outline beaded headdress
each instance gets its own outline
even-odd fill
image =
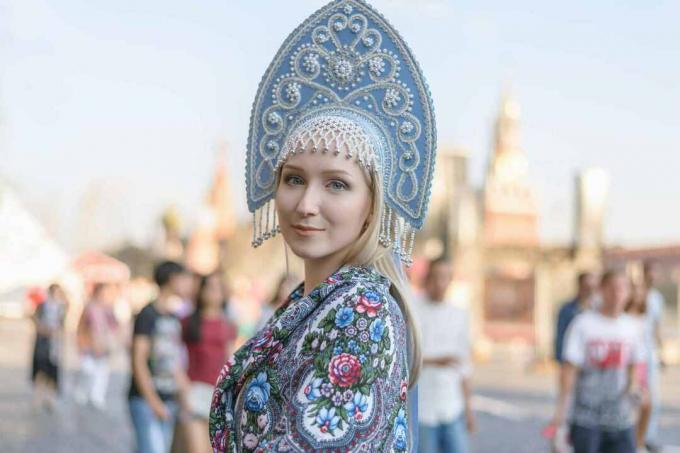
[[[251,115],[246,173],[248,206],[254,216],[253,245],[257,246],[279,232],[273,201],[276,189],[277,172],[287,158],[298,152],[341,153],[368,170],[377,173],[382,184],[385,204],[382,210],[380,237],[381,244],[394,250],[405,263],[409,263],[416,229],[421,229],[427,210],[435,162],[436,132],[433,108],[429,90],[418,64],[405,42],[385,18],[363,0],[335,0],[319,10],[300,25],[285,41],[260,82]]]

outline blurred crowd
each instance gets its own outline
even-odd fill
[[[79,309],[75,331],[79,367],[70,397],[78,404],[106,411],[112,352],[120,348],[129,352],[130,372],[127,396],[130,420],[135,434],[136,449],[140,452],[211,452],[208,436],[209,411],[214,385],[222,366],[244,340],[263,325],[301,281],[296,275],[282,274],[268,300],[261,301],[259,318],[252,324],[241,320],[222,271],[203,276],[188,271],[182,264],[168,260],[155,266],[153,278],[157,289],[147,303],[135,309],[133,318],[120,309],[121,286],[105,282],[91,286],[87,302]],[[578,293],[561,307],[556,321],[555,358],[560,368],[555,416],[543,434],[551,440],[554,451],[597,452],[658,451],[659,370],[663,365],[658,354],[661,343],[660,327],[663,299],[655,287],[656,267],[650,261],[639,279],[613,268],[601,276],[588,272],[578,275]],[[469,451],[468,436],[477,429],[472,406],[472,368],[469,313],[448,297],[454,274],[453,263],[443,257],[430,261],[423,278],[413,282],[414,312],[419,323],[424,362],[418,388],[419,452],[465,453]],[[36,334],[33,358],[34,406],[52,412],[59,395],[61,367],[66,336],[65,319],[71,308],[63,289],[55,283],[37,300],[33,316]]]
[[[219,372],[226,361],[245,337],[265,322],[285,299],[299,281],[291,275],[282,276],[271,298],[261,306],[260,317],[254,322],[240,318],[222,271],[201,275],[190,272],[180,263],[165,261],[156,266],[153,277],[156,288],[150,302],[136,308],[124,296],[124,288],[114,283],[97,283],[91,287],[87,301],[78,311],[75,332],[79,367],[70,397],[78,404],[91,406],[102,411],[107,410],[107,393],[112,356],[116,350],[128,350],[131,370],[128,394],[128,404],[131,423],[134,429],[137,452],[206,452],[211,451],[208,439],[208,417],[213,388]],[[57,403],[64,360],[64,347],[67,340],[67,314],[76,310],[59,284],[51,284],[44,295],[35,291],[29,296],[34,303],[33,319],[36,333],[31,375],[34,383],[34,407],[48,411],[58,410]]]

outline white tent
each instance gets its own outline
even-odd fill
[[[22,288],[34,285],[45,285],[64,276],[69,266],[69,258],[65,251],[51,238],[39,223],[22,205],[18,198],[8,186],[0,181],[0,315],[4,311],[2,305],[6,306],[11,302],[18,303],[7,299],[11,293],[14,300]]]

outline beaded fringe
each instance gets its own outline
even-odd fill
[[[386,248],[392,248],[394,254],[403,262],[406,267],[410,267],[413,263],[412,256],[415,240],[416,229],[412,227],[387,206],[383,211],[380,223],[379,243]],[[275,237],[280,231],[274,201],[270,200],[253,213],[253,237],[251,245],[256,248],[260,246],[268,239]]]
[[[253,237],[251,245],[256,248],[263,244],[268,239],[275,237],[280,232],[280,228],[277,222],[276,210],[273,204],[273,200],[270,200],[264,205],[253,213]]]

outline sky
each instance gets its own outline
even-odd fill
[[[229,144],[228,162],[237,212],[245,216],[244,163],[250,108],[261,76],[283,40],[306,17],[327,2],[323,0],[201,0],[121,0],[97,3],[88,0],[0,0],[0,178],[10,183],[30,207],[67,247],[73,247],[83,226],[81,206],[94,205],[96,229],[104,242],[128,237],[138,242],[147,241],[162,210],[174,203],[190,224],[198,211],[213,172],[218,143]],[[578,169],[597,165],[609,171],[611,184],[605,236],[609,243],[632,245],[680,242],[680,83],[680,2],[644,0],[547,2],[531,1],[375,0],[371,3],[388,17],[413,49],[430,84],[435,104],[440,146],[464,148],[468,153],[472,183],[481,185],[491,149],[492,127],[504,86],[521,105],[521,143],[529,160],[531,180],[539,199],[542,238],[547,242],[568,242],[572,236],[573,178]]]

